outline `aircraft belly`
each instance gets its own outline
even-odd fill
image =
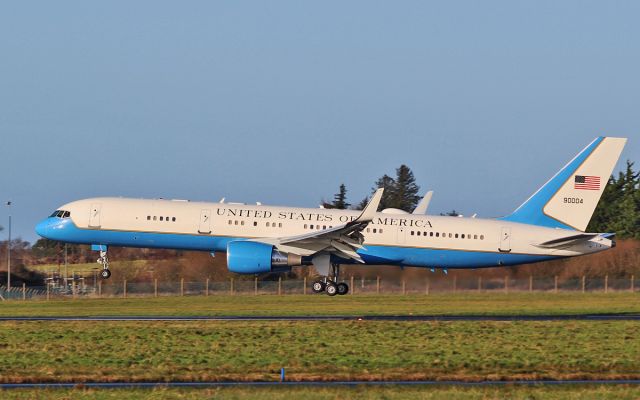
[[[375,246],[367,246],[366,250],[362,250],[358,252],[367,264],[395,264],[409,266],[436,268],[479,268],[525,264],[557,258],[556,256],[506,253],[453,250]]]

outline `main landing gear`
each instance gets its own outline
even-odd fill
[[[109,263],[106,250],[100,250],[100,256],[96,263],[98,263],[102,265],[103,269],[100,274],[102,278],[102,279],[106,279],[110,278],[111,274],[110,270],[109,269]]]
[[[312,289],[314,293],[318,293],[325,292],[330,296],[341,295],[346,295],[349,291],[349,286],[343,282],[339,282],[339,264],[331,264],[330,277],[325,277],[316,281],[312,284]]]

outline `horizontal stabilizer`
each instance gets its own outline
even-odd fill
[[[590,234],[578,234],[551,240],[546,242],[541,243],[536,245],[537,247],[546,248],[562,248],[569,247],[581,242],[586,242],[599,235],[600,234],[594,233]]]

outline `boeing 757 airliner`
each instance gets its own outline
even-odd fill
[[[340,264],[388,265],[422,267],[435,269],[476,268],[515,265],[595,253],[615,246],[614,233],[585,233],[586,228],[626,142],[624,138],[599,137],[594,140],[511,214],[497,219],[464,218],[424,215],[425,205],[412,214],[392,209],[377,212],[383,189],[378,189],[363,211],[280,207],[219,202],[213,203],[178,200],[156,200],[117,198],[94,198],[76,201],[64,205],[36,226],[36,232],[43,237],[62,242],[92,245],[92,249],[101,253],[98,262],[103,265],[102,278],[111,276],[107,254],[108,246],[160,248],[218,252],[226,252],[229,271],[242,274],[254,274],[289,271],[293,266],[313,265],[323,278],[313,283],[313,290],[331,295],[346,294],[350,288],[340,278]]]

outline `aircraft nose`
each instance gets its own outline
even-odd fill
[[[51,223],[49,218],[48,218],[36,224],[35,230],[38,235],[42,237],[47,238],[49,233],[49,227]]]

